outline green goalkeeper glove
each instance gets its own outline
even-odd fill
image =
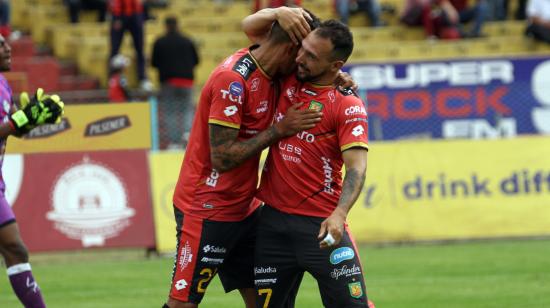
[[[64,109],[64,104],[58,95],[46,95],[42,88],[38,88],[32,100],[26,92],[21,93],[20,98],[21,110],[17,111],[10,116],[10,120],[15,128],[17,133],[21,134],[25,134],[37,126],[47,123],[52,124],[60,122]]]

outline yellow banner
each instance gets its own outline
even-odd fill
[[[183,160],[183,151],[179,152],[167,152],[151,153],[150,156],[151,184],[153,195],[154,219],[157,251],[162,252],[168,252],[175,251],[176,243],[176,226],[174,216],[172,200],[175,186],[178,179],[181,164]]]
[[[523,137],[509,140],[479,141],[437,141],[381,143],[372,144],[369,154],[367,181],[362,194],[349,215],[350,226],[357,240],[365,242],[453,239],[542,235],[550,235],[550,137]]]
[[[7,149],[7,153],[34,153],[103,150],[134,149],[151,148],[151,133],[149,104],[145,103],[126,103],[124,104],[101,104],[67,105],[62,122],[58,124],[46,125],[35,128],[23,138],[10,138]]]

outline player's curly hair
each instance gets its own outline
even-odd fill
[[[353,36],[348,26],[337,20],[330,19],[325,21],[320,24],[315,33],[318,36],[326,39],[330,39],[333,46],[333,50],[331,54],[332,60],[347,61],[353,50],[354,45]]]
[[[274,22],[272,26],[269,38],[271,41],[278,44],[291,42],[291,40],[287,33],[281,27],[278,22]],[[303,9],[311,16],[311,21],[306,19],[310,27],[311,31],[317,29],[321,23],[320,19],[310,11],[306,9]]]

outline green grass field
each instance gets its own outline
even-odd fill
[[[361,254],[366,273],[369,295],[379,308],[402,307],[410,308],[445,307],[550,307],[550,240],[490,241],[435,245],[391,246],[386,247],[362,246]],[[56,254],[36,254],[32,256],[33,271],[42,289],[49,307],[161,307],[165,300],[170,282],[171,258],[145,258],[142,251],[125,250],[121,251],[99,251]],[[219,282],[216,278],[209,288],[201,307],[229,308],[242,306],[240,296],[236,293],[224,294]],[[307,276],[302,284],[298,297],[297,306],[311,308],[322,307],[314,280]],[[4,275],[0,281],[0,307],[20,307]]]

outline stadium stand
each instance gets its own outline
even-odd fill
[[[548,46],[534,42],[522,36],[526,24],[522,21],[488,22],[484,28],[485,38],[453,41],[426,41],[422,28],[409,28],[399,24],[398,17],[403,1],[399,0],[381,0],[380,4],[397,9],[390,13],[384,12],[382,18],[390,26],[378,28],[366,27],[366,18],[360,14],[351,17],[350,25],[356,38],[356,46],[351,62],[373,61],[382,62],[390,58],[394,60],[439,59],[462,57],[485,57],[511,55],[540,54],[550,50]],[[67,12],[61,1],[51,0],[20,0],[13,3],[13,27],[29,33],[33,42],[41,46],[47,46],[57,59],[75,63],[79,72],[97,78],[101,87],[105,87],[107,82],[108,32],[109,23],[96,23],[94,13],[84,13],[80,24],[70,24]],[[204,82],[213,68],[227,55],[239,48],[248,44],[248,40],[240,31],[240,20],[249,13],[252,6],[249,1],[234,1],[228,4],[204,0],[198,1],[179,0],[170,2],[166,8],[154,9],[152,13],[155,19],[148,21],[145,28],[146,38],[145,46],[146,54],[150,55],[152,42],[161,34],[163,18],[171,14],[180,17],[181,29],[196,41],[202,60],[196,72],[199,86]],[[321,18],[336,18],[331,0],[305,1],[305,6],[316,12]],[[44,59],[42,63],[54,69],[47,74],[59,75],[58,71],[70,71],[75,69],[56,70],[55,59]],[[133,59],[131,40],[127,35],[121,52]],[[69,89],[67,77],[59,77],[58,86],[62,89]],[[130,85],[137,85],[132,70],[136,69],[134,64],[128,73]],[[156,82],[155,70],[148,70],[149,79]],[[32,61],[19,68],[33,67]],[[510,10],[514,10],[516,5],[511,5]],[[83,81],[76,84],[89,84]]]

